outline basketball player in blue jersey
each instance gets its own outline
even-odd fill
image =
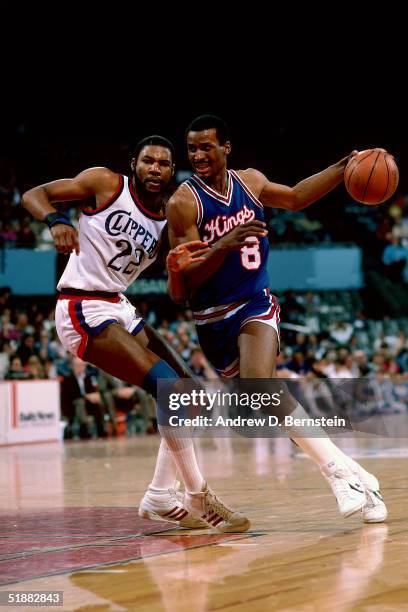
[[[203,240],[211,247],[201,260],[193,263],[180,272],[177,263],[177,251],[168,260],[171,295],[175,301],[182,301],[188,295],[193,312],[200,344],[207,358],[223,377],[239,376],[248,379],[276,377],[276,361],[279,345],[279,305],[270,291],[266,266],[269,248],[263,207],[280,208],[295,211],[305,208],[329,192],[342,182],[345,167],[350,156],[344,158],[320,172],[290,187],[269,181],[264,174],[255,169],[236,171],[227,169],[227,161],[231,148],[227,126],[222,119],[209,115],[197,117],[186,131],[188,155],[195,174],[178,188],[169,201],[166,211],[169,224],[170,245],[175,248],[190,241]],[[386,519],[387,511],[379,491],[379,481],[335,446],[321,429],[319,438],[305,438],[294,426],[287,429],[295,443],[314,459],[331,486],[337,500],[340,512],[345,518],[361,509],[365,522],[380,522]],[[307,418],[305,411],[290,394],[286,393],[285,414],[291,414],[295,417]]]
[[[132,174],[130,179],[104,168],[89,168],[71,179],[56,180],[29,190],[23,195],[22,204],[36,219],[44,221],[50,229],[57,251],[70,254],[66,268],[58,284],[59,296],[56,309],[56,328],[63,346],[72,353],[126,382],[142,387],[156,397],[158,379],[177,378],[178,374],[162,356],[170,356],[164,344],[144,332],[144,322],[122,292],[155,260],[166,221],[164,214],[169,185],[174,171],[174,152],[172,143],[159,136],[151,136],[137,144],[131,164]],[[197,465],[192,440],[169,434],[169,428],[161,428],[162,438],[154,477],[140,505],[139,514],[143,517],[168,521],[187,527],[213,527],[222,532],[246,531],[251,525],[245,516],[227,507],[206,484]],[[95,208],[83,207],[77,232],[66,215],[56,210],[55,203],[85,200],[95,198]],[[193,261],[200,261],[207,248],[201,240],[186,245],[183,251],[184,265],[188,266]],[[173,488],[176,472],[180,473],[185,485],[184,499]],[[163,415],[169,407],[158,404],[158,423],[166,422]]]

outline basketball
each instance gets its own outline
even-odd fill
[[[379,148],[375,148],[359,152],[348,163],[345,170],[344,177],[345,187],[354,200],[367,205],[377,205],[386,201],[393,195],[397,187],[399,179],[399,174],[398,167],[393,157],[383,149]]]

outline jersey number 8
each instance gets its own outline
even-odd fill
[[[241,263],[243,267],[249,270],[253,270],[258,269],[261,263],[261,256],[259,246],[259,240],[256,238],[247,239],[247,241],[251,243],[251,245],[242,247],[240,251],[241,255]]]

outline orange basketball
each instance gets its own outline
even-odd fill
[[[375,148],[359,152],[349,161],[344,172],[344,178],[345,186],[349,194],[358,202],[369,205],[376,205],[386,201],[393,195],[398,185],[399,177],[398,167],[393,157],[383,149],[379,148]]]

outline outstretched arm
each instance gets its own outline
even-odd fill
[[[35,218],[48,224],[57,250],[63,253],[70,253],[73,249],[79,254],[79,244],[76,230],[62,214],[59,219],[57,211],[52,203],[82,200],[94,196],[98,206],[109,199],[118,187],[120,177],[106,168],[92,168],[82,172],[72,179],[62,179],[50,182],[33,188],[25,192],[22,197],[22,206],[32,214]]]
[[[239,226],[219,240],[211,245],[207,252],[201,257],[199,262],[194,262],[183,270],[183,274],[188,293],[192,294],[209,278],[220,268],[228,253],[233,250],[239,250],[246,245],[247,238],[254,237],[258,238],[267,235],[265,223],[255,220]],[[166,210],[169,228],[169,234],[170,244],[173,248],[188,242],[200,240],[197,224],[197,209],[192,195],[182,185],[168,202]]]
[[[342,182],[345,168],[350,158],[358,152],[354,150],[350,155],[344,158],[320,172],[309,177],[301,181],[292,187],[276,183],[270,181],[259,171],[252,169],[240,172],[240,175],[244,181],[251,189],[265,207],[281,208],[293,211],[299,211],[321,198]]]

